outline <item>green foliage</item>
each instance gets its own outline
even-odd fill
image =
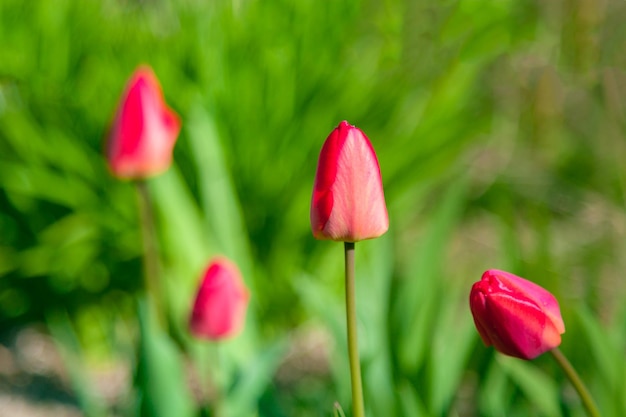
[[[139,306],[140,335],[141,337],[137,377],[140,390],[138,394],[140,415],[145,416],[168,417],[178,415],[184,417],[195,415],[190,393],[186,388],[184,372],[179,352],[171,339],[159,327],[154,312],[150,311],[150,305],[142,299]]]
[[[216,378],[224,389],[229,416],[314,416],[349,413],[350,395],[344,324],[341,246],[310,237],[308,210],[317,155],[325,137],[343,118],[365,130],[379,156],[391,221],[391,232],[379,239],[357,244],[357,299],[366,406],[371,416],[507,415],[579,416],[581,408],[567,383],[547,359],[526,363],[502,358],[480,344],[466,304],[470,286],[486,268],[508,269],[549,289],[560,299],[566,325],[563,349],[588,383],[605,415],[625,415],[626,284],[622,277],[626,264],[625,158],[626,98],[625,9],[621,2],[448,0],[436,3],[415,0],[373,1],[141,1],[3,0],[0,6],[0,322],[6,332],[30,322],[45,321],[61,349],[85,415],[104,415],[107,407],[97,396],[84,370],[101,363],[120,362],[140,368],[135,389],[115,407],[132,416],[151,398],[168,404],[153,406],[165,415],[207,414],[185,388],[189,361],[211,370],[211,355],[188,335],[185,325],[200,272],[212,255],[225,254],[237,262],[253,295],[244,334],[220,348],[220,371]],[[109,176],[102,153],[102,142],[127,76],[142,62],[152,66],[183,124],[171,170],[148,182],[157,220],[168,329],[152,329],[133,301],[141,292],[141,246],[135,189]]]

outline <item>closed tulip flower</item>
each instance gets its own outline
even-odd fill
[[[558,303],[554,296],[543,288],[529,281],[507,272],[496,270],[488,270],[482,276],[481,280],[473,285],[470,296],[470,308],[478,331],[486,346],[493,345],[495,349],[504,354],[526,360],[532,359],[560,345],[561,335],[565,330]]]
[[[353,242],[378,237],[388,230],[388,215],[384,195],[379,164],[374,150],[367,136],[359,129],[343,121],[331,133],[324,144],[319,157],[313,192],[310,213],[311,226],[314,237],[321,239],[328,239],[336,241]]]
[[[218,257],[212,261],[206,270],[200,284],[194,304],[189,323],[191,333],[198,338],[204,338],[212,340],[219,340],[233,336],[241,330],[244,324],[249,295],[237,266],[226,258]]]
[[[106,154],[110,170],[116,177],[126,179],[141,179],[156,175],[166,170],[171,164],[173,150],[181,125],[179,118],[165,103],[159,82],[151,69],[146,66],[141,66],[135,72],[127,84],[118,106],[115,117],[108,136]]]

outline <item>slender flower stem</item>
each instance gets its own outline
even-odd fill
[[[345,277],[347,330],[348,342],[348,349],[350,368],[352,391],[353,417],[365,417],[363,394],[358,346],[356,310],[355,281],[355,262],[354,260],[355,242],[345,242]]]
[[[214,385],[214,389],[212,401],[212,417],[224,417],[223,406],[224,395],[223,390],[222,366],[222,357],[219,343],[214,345],[214,358],[212,372],[212,382]]]
[[[212,417],[225,417],[224,406],[224,381],[221,366],[221,347],[219,343],[211,343],[206,345],[206,350],[202,349],[202,358],[197,358],[196,367],[196,371],[202,375],[199,379],[201,389],[202,407],[205,415]]]
[[[162,326],[166,325],[161,303],[161,294],[158,276],[159,265],[158,260],[156,230],[155,232],[154,217],[148,188],[145,181],[141,180],[135,182],[137,189],[139,200],[140,221],[141,223],[143,247],[143,256],[144,288],[147,293],[147,297],[150,309],[151,307],[157,316],[157,323]]]
[[[570,381],[578,393],[580,398],[590,417],[600,417],[599,411],[587,388],[574,368],[565,356],[557,347],[549,351],[556,361],[563,370]]]

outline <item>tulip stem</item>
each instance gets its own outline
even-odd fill
[[[599,411],[589,391],[576,371],[569,361],[557,347],[549,351],[562,369],[578,393],[581,400],[590,417],[600,417]]]
[[[355,242],[345,242],[345,277],[347,332],[348,342],[348,351],[351,377],[353,417],[365,417],[360,364],[358,348],[356,306],[355,283],[355,259],[354,261],[355,246]]]
[[[211,417],[224,417],[223,406],[223,381],[221,373],[221,366],[222,358],[220,346],[219,344],[213,344],[212,348],[214,356],[211,372],[209,379],[213,386],[213,391],[209,396]]]
[[[159,267],[156,234],[154,219],[149,191],[146,182],[142,180],[135,181],[139,199],[139,207],[143,246],[143,263],[144,289],[147,294],[148,303],[150,308],[156,315],[158,324],[162,326],[166,324],[160,302],[160,292],[158,276]]]

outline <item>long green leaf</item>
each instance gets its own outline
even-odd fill
[[[139,305],[139,320],[141,337],[138,362],[139,367],[136,382],[141,400],[141,415],[147,417],[190,417],[195,415],[195,407],[186,382],[183,359],[182,355],[168,336],[156,323],[156,318],[146,302],[141,301]]]
[[[561,416],[559,405],[559,388],[556,382],[536,367],[533,362],[528,362],[502,355],[496,355],[497,361],[511,379],[524,393],[530,405],[537,409],[543,416],[550,417],[556,417]]]

